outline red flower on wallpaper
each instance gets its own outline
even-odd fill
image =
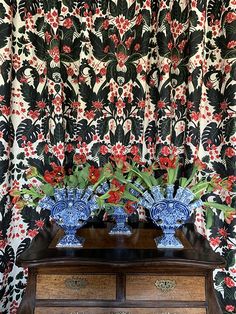
[[[225,277],[224,279],[224,283],[225,283],[227,287],[231,288],[236,286],[235,282],[232,278],[228,277]]]

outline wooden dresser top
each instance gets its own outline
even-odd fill
[[[17,265],[29,267],[47,266],[49,262],[51,266],[60,264],[73,265],[98,265],[127,266],[127,267],[136,265],[138,266],[177,265],[184,265],[187,267],[196,266],[208,269],[213,269],[217,267],[224,267],[225,263],[224,259],[218,254],[212,251],[207,240],[194,230],[194,224],[185,224],[182,229],[177,231],[179,237],[184,245],[184,249],[157,249],[153,238],[161,235],[161,230],[143,224],[139,224],[138,228],[134,228],[131,236],[117,235],[108,235],[109,226],[97,227],[94,225],[86,226],[78,231],[78,235],[85,238],[84,248],[56,248],[55,246],[59,238],[64,232],[54,224],[50,224],[33,239],[30,246],[17,260]]]

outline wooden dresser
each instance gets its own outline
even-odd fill
[[[81,229],[78,234],[87,238],[83,249],[66,249],[53,247],[58,236],[58,229],[55,225],[39,234],[32,242],[30,247],[21,255],[17,262],[20,266],[29,267],[29,276],[26,291],[18,313],[23,314],[29,314],[33,313],[40,314],[220,314],[221,312],[215,295],[213,286],[212,273],[215,268],[224,266],[224,260],[210,249],[208,242],[199,234],[195,232],[192,224],[186,224],[179,233],[185,246],[185,249],[156,249],[153,239],[161,232],[156,229],[150,228],[134,228],[132,236],[109,236],[106,228],[97,228],[93,227]]]

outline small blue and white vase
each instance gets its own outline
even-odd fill
[[[39,207],[51,210],[51,218],[60,226],[64,229],[65,235],[60,240],[57,245],[57,247],[82,247],[85,240],[84,238],[76,236],[76,231],[80,228],[86,223],[90,216],[92,212],[98,209],[98,206],[96,201],[96,197],[93,193],[93,189],[89,187],[85,189],[71,188],[56,188],[53,197],[45,196],[39,203]]]
[[[132,230],[130,226],[127,225],[128,214],[125,211],[123,207],[119,206],[115,206],[114,209],[114,211],[112,215],[115,221],[115,226],[110,230],[109,234],[112,235],[130,235],[132,234]]]
[[[149,210],[151,219],[155,222],[156,225],[161,227],[163,232],[164,233],[162,237],[158,237],[154,239],[157,247],[160,248],[183,248],[183,246],[179,239],[175,237],[175,232],[177,228],[178,228],[186,222],[192,210],[202,206],[202,202],[203,201],[199,200],[192,202],[195,196],[188,188],[179,187],[176,192],[174,197],[174,186],[169,184],[166,188],[166,195],[165,197],[161,191],[160,186],[156,186],[152,187],[151,191],[144,192],[143,196],[139,204]]]

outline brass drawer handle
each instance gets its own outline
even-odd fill
[[[87,283],[87,280],[86,279],[78,278],[75,277],[75,278],[66,279],[64,283],[66,288],[68,288],[74,290],[79,290],[86,287]]]
[[[157,288],[163,292],[168,292],[174,290],[174,289],[176,286],[176,281],[174,280],[167,279],[163,279],[161,280],[156,280],[155,284],[156,288]]]

